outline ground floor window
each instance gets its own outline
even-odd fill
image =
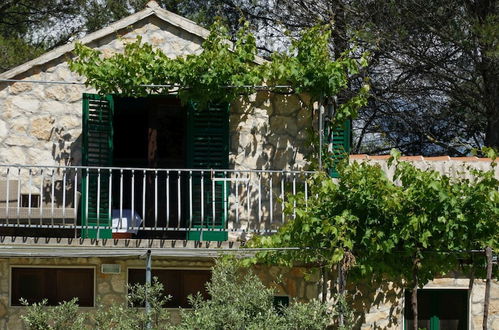
[[[78,305],[84,307],[92,307],[94,304],[94,268],[46,268],[12,267],[11,272],[11,306],[21,306],[20,299],[24,297],[30,304],[47,299],[48,306],[56,306],[59,302],[68,301],[74,298],[78,298]]]
[[[210,298],[206,290],[206,285],[211,279],[211,270],[196,270],[174,269],[152,269],[152,276],[157,278],[163,284],[165,295],[169,295],[173,298],[166,303],[165,307],[170,308],[190,308],[191,306],[188,300],[188,295],[194,295],[199,292],[206,299]],[[138,284],[145,284],[145,269],[128,269],[128,285]]]
[[[462,289],[422,289],[418,291],[418,328],[429,330],[464,330],[468,329],[468,290]],[[404,311],[405,325],[405,329],[413,329],[413,315],[411,303],[411,291],[406,291],[405,296],[405,307]]]

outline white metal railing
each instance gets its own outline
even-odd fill
[[[266,170],[169,169],[69,166],[63,167],[39,166],[0,165],[0,235],[32,235],[45,229],[45,236],[57,235],[84,236],[90,231],[97,230],[97,238],[105,231],[117,238],[121,234],[137,237],[153,236],[166,237],[173,233],[202,231],[255,232],[273,232],[293,214],[284,214],[284,203],[288,195],[302,192],[308,197],[307,178],[314,172]]]

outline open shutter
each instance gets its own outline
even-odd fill
[[[82,162],[84,166],[108,167],[113,165],[113,114],[114,110],[113,99],[111,95],[83,94],[83,125]],[[82,172],[82,200],[81,209],[82,237],[87,238],[111,238],[112,234],[111,229],[111,216],[109,208],[110,198],[109,186],[110,172],[106,170],[89,169]]]
[[[340,177],[336,166],[344,159],[347,158],[350,152],[351,146],[351,120],[346,120],[344,123],[335,127],[326,127],[326,133],[327,143],[329,143],[329,147],[333,158],[332,162],[332,168],[329,169],[329,173],[331,177],[336,178]]]
[[[188,111],[188,134],[187,167],[195,169],[206,169],[203,179],[199,173],[193,174],[192,186],[193,204],[193,211],[192,220],[188,224],[192,229],[188,234],[188,240],[223,241],[228,239],[228,234],[226,230],[227,216],[227,203],[229,183],[222,180],[216,180],[224,177],[224,173],[209,171],[214,170],[227,169],[229,164],[228,160],[229,154],[229,105],[211,105],[207,109],[197,110],[194,104],[190,104]],[[200,211],[203,204],[204,212]],[[200,195],[203,190],[203,196]]]

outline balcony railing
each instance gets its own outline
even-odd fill
[[[301,192],[308,196],[307,178],[314,172],[295,171],[191,169],[158,169],[72,166],[64,167],[0,165],[0,235],[42,236],[47,237],[134,238],[171,238],[201,240],[226,240],[230,236],[235,238],[250,232],[272,233],[289,218],[294,216],[293,212],[284,213],[284,204],[288,196]]]

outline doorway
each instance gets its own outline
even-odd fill
[[[464,289],[420,289],[417,294],[418,304],[418,328],[429,330],[464,330],[468,329],[468,290]],[[405,329],[413,329],[413,316],[411,303],[411,291],[406,290],[405,295],[405,306],[404,311]]]
[[[113,124],[114,128],[114,153],[113,166],[120,167],[159,168],[173,168],[180,169],[186,166],[187,110],[176,97],[163,97],[129,98],[115,97],[115,107]]]
[[[186,151],[187,147],[187,108],[183,106],[177,97],[160,97],[132,98],[115,97],[115,107],[113,123],[114,135],[113,166],[125,168],[170,169],[183,169],[187,167]],[[148,227],[183,227],[185,221],[179,216],[178,207],[179,194],[185,195],[185,179],[177,170],[167,174],[163,171],[159,171],[156,176],[154,171],[124,170],[122,182],[113,179],[113,187],[112,200],[114,210],[132,210],[144,221],[143,226]],[[185,232],[177,231],[168,232],[161,231],[139,231],[136,235],[141,237],[158,238],[185,239]],[[169,198],[169,205],[168,212],[163,206]],[[179,180],[182,181],[180,193],[177,186]],[[166,195],[167,190],[171,192],[177,192]],[[155,208],[159,201],[160,207]],[[145,191],[145,200],[142,199]]]
[[[83,237],[110,238],[116,231],[115,219],[122,221],[124,209],[131,222],[140,222],[140,229],[134,224],[133,233],[140,237],[173,238],[201,239],[200,231],[211,231],[202,236],[204,240],[226,240],[227,192],[223,183],[224,169],[228,169],[229,131],[228,104],[211,104],[199,110],[193,102],[184,107],[176,96],[151,96],[144,98],[127,98],[110,95],[83,94],[82,165],[92,168],[82,170],[82,197],[81,222],[85,230],[81,232]],[[112,171],[105,167],[114,167]]]

